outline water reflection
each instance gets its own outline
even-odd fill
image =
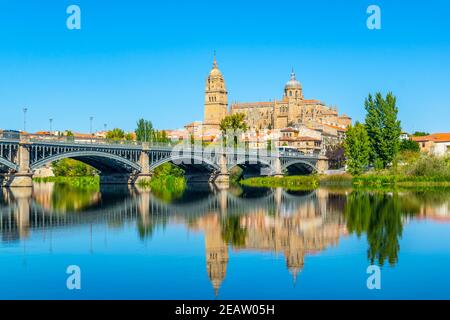
[[[57,228],[71,228],[77,225],[101,223],[111,228],[120,228],[133,224],[141,241],[150,241],[157,230],[165,228],[168,224],[182,224],[189,230],[203,234],[205,243],[206,271],[216,295],[226,277],[231,251],[269,252],[283,255],[294,284],[305,263],[305,257],[338,245],[340,238],[352,234],[367,238],[367,258],[371,263],[396,265],[398,259],[404,224],[413,219],[425,219],[450,220],[450,190],[431,191],[386,192],[320,189],[308,192],[292,192],[281,189],[240,188],[235,186],[228,190],[215,190],[208,186],[188,190],[169,201],[167,195],[161,196],[133,187],[103,187],[99,190],[81,190],[50,184],[41,184],[32,189],[0,189],[0,228],[2,243],[10,243],[28,239],[33,232]]]

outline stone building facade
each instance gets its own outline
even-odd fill
[[[215,56],[213,66],[208,76],[206,82],[204,114],[203,131],[210,133],[219,130],[219,126],[222,119],[229,114],[244,113],[246,117],[246,121],[249,128],[254,130],[269,129],[279,129],[302,125],[314,129],[325,131],[331,128],[334,136],[338,136],[339,131],[343,132],[347,126],[351,124],[351,118],[344,114],[340,116],[336,107],[327,106],[318,100],[312,99],[305,99],[303,93],[302,85],[296,78],[294,71],[292,71],[290,79],[285,85],[283,97],[279,100],[265,102],[233,103],[231,105],[230,111],[228,111],[228,94],[225,83],[224,77],[218,67]],[[327,126],[324,130],[323,126]]]
[[[351,118],[346,115],[339,115],[336,107],[330,107],[319,101],[314,99],[304,99],[302,86],[296,78],[295,73],[292,71],[290,79],[285,85],[283,99],[266,102],[236,103],[231,104],[231,113],[245,113],[249,127],[253,129],[261,129],[265,128],[274,129],[280,129],[300,125],[305,125],[311,127],[316,127],[322,125],[333,126],[341,128],[346,128],[351,122]]]

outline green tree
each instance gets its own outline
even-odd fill
[[[349,126],[347,132],[346,138],[343,145],[347,161],[348,171],[353,174],[359,174],[363,172],[364,168],[368,165],[369,161],[370,153],[370,143],[368,135],[364,125],[363,125],[358,122],[356,122],[355,126]]]
[[[419,131],[417,131],[413,133],[412,136],[417,137],[424,136],[428,136],[429,134],[430,133]]]
[[[399,147],[399,150],[403,152],[404,151],[420,152],[420,147],[418,143],[417,142],[412,140],[406,139],[407,140],[402,140]]]
[[[396,98],[392,93],[388,93],[384,99],[381,93],[377,93],[374,99],[370,93],[368,97],[365,101],[365,108],[367,112],[365,123],[371,146],[370,161],[375,164],[376,167],[385,168],[391,163],[399,151],[401,128],[400,121],[397,120],[398,110],[396,106]]]
[[[234,146],[236,147],[238,143],[238,134],[240,131],[245,132],[249,129],[245,121],[245,113],[236,113],[226,116],[220,123],[220,129],[224,138],[224,142],[226,145],[227,136],[233,136],[234,142]]]
[[[52,165],[53,172],[56,177],[75,177],[94,176],[97,172],[95,169],[88,165],[76,160],[67,158],[68,159],[64,159],[57,161],[53,162]]]
[[[151,121],[140,119],[137,123],[137,127],[135,130],[136,137],[137,141],[142,141],[147,142],[151,140],[153,136],[153,130],[154,132],[153,126]]]
[[[108,139],[117,141],[119,140],[123,140],[125,137],[125,133],[122,129],[118,128],[115,128],[107,132],[106,137]]]

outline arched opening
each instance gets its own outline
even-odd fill
[[[158,162],[154,164],[150,168],[150,170],[153,171],[162,165],[166,163],[170,163],[175,166],[183,170],[185,179],[186,179],[187,183],[198,183],[209,182],[211,177],[213,173],[219,171],[219,166],[210,161],[200,157],[185,157],[182,156],[178,157],[171,157]]]
[[[55,161],[58,161],[64,159],[73,159],[91,166],[99,172],[100,180],[100,184],[128,184],[132,183],[136,176],[141,170],[140,165],[125,158],[113,154],[96,151],[73,151],[59,154],[31,163],[30,169],[34,172],[38,169],[50,164]]]
[[[317,170],[315,166],[307,162],[303,161],[297,161],[286,164],[283,169],[284,174],[292,176],[293,175],[309,175],[313,174],[317,172]]]
[[[254,177],[267,176],[273,175],[274,171],[270,163],[258,160],[259,161],[250,161],[240,162],[236,164],[232,165],[228,168],[230,175],[233,180],[237,180],[246,179]]]

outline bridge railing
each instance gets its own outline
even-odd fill
[[[129,148],[142,148],[146,147],[152,149],[159,149],[179,151],[187,151],[191,150],[197,152],[204,152],[213,151],[217,153],[220,152],[228,154],[249,155],[249,154],[256,155],[290,157],[306,157],[317,158],[319,154],[312,154],[291,150],[279,150],[277,147],[270,150],[263,148],[257,148],[224,146],[219,142],[205,145],[201,144],[192,144],[186,141],[180,140],[181,141],[158,142],[152,141],[148,142],[121,140],[106,139],[93,136],[60,136],[40,134],[23,134],[13,131],[0,131],[0,140],[13,141],[22,141],[34,143],[50,143],[73,145],[86,145],[105,146]]]

